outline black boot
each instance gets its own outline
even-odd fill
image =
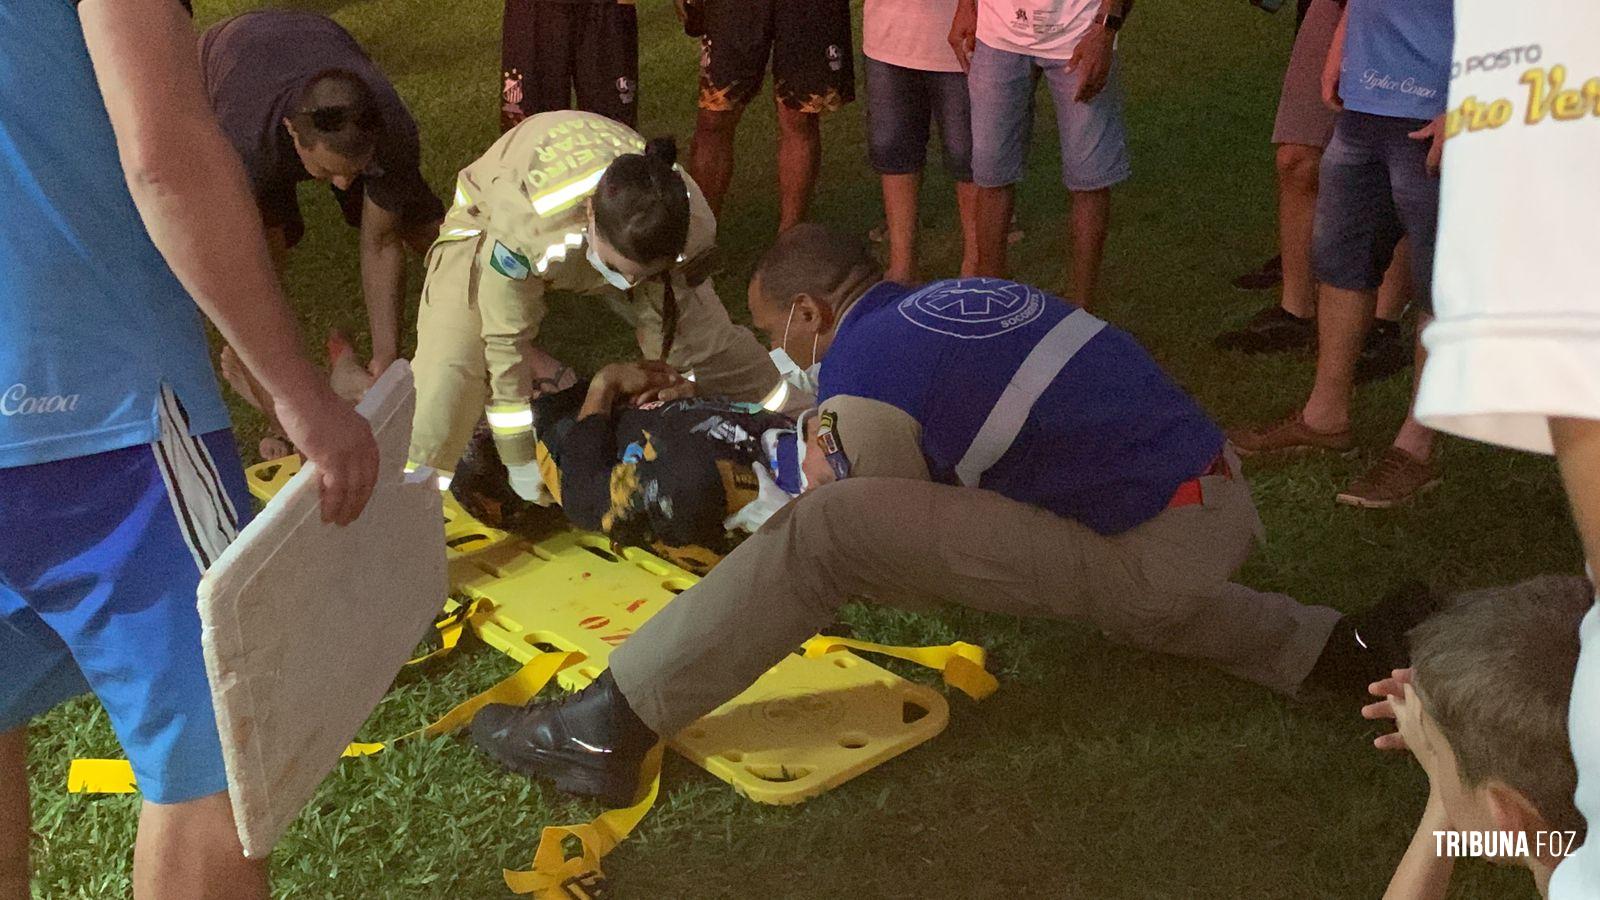
[[[614,808],[632,804],[643,759],[659,738],[635,715],[607,669],[593,684],[560,700],[545,703],[531,702],[522,707],[497,704],[484,707],[473,720],[470,731],[477,746],[510,770],[551,781],[558,789],[577,795],[595,798]]]
[[[1365,691],[1369,684],[1390,676],[1393,670],[1408,667],[1410,663],[1407,633],[1435,611],[1439,605],[1425,584],[1416,582],[1404,585],[1368,609],[1354,615],[1342,617],[1335,625],[1323,650],[1305,682],[1307,687],[1342,691]]]

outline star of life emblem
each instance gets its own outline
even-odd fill
[[[940,282],[924,287],[901,300],[897,308],[902,316],[921,328],[963,339],[985,339],[999,336],[1027,325],[1039,318],[1049,300],[1038,288],[997,279],[971,278],[952,282]]]

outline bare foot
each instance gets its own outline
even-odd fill
[[[341,331],[334,329],[329,332],[326,342],[329,364],[330,384],[337,395],[351,403],[357,403],[371,387],[375,380],[374,374],[361,364],[348,337]]]
[[[269,436],[261,439],[258,445],[258,453],[263,462],[280,459],[290,456],[295,452],[292,446],[285,438],[276,436]]]

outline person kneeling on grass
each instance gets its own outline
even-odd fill
[[[1456,855],[1476,855],[1530,869],[1541,896],[1549,897],[1549,881],[1557,863],[1583,843],[1586,825],[1574,802],[1577,775],[1568,734],[1569,702],[1580,649],[1580,623],[1593,602],[1593,589],[1583,577],[1542,577],[1512,587],[1474,592],[1427,620],[1412,633],[1414,669],[1399,671],[1370,688],[1385,699],[1362,710],[1368,718],[1395,718],[1399,732],[1378,738],[1380,748],[1409,749],[1429,776],[1429,798],[1415,834],[1384,895],[1387,900],[1419,900],[1446,896]]]
[[[610,364],[593,378],[532,401],[537,461],[560,509],[525,501],[514,491],[487,424],[480,425],[457,467],[450,491],[469,513],[485,524],[537,540],[564,524],[607,534],[615,544],[647,548],[693,572],[703,574],[734,546],[734,532],[756,530],[765,519],[802,491],[804,446],[793,420],[757,405],[710,398],[674,397],[692,385],[662,362]]]
[[[816,225],[801,225],[780,237],[751,280],[750,305],[757,328],[792,341],[810,334],[821,364],[821,413],[804,421],[806,491],[615,650],[597,682],[561,703],[486,707],[472,724],[475,742],[509,768],[550,779],[562,789],[620,804],[630,801],[645,752],[737,694],[811,635],[831,623],[844,600],[856,594],[888,602],[941,600],[999,613],[1087,621],[1126,644],[1208,662],[1289,695],[1311,686],[1356,691],[1405,663],[1404,632],[1427,612],[1413,597],[1395,598],[1355,618],[1229,582],[1254,544],[1261,523],[1236,460],[1217,428],[1129,335],[1034,288],[992,278],[936,282],[917,291],[882,280],[862,243]]]

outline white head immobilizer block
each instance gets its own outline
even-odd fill
[[[307,463],[204,575],[198,591],[203,647],[239,838],[248,857],[263,859],[336,764],[440,610],[448,591],[439,494],[430,472],[403,475],[415,402],[410,366],[402,360],[389,367],[357,408],[372,424],[382,457],[378,483],[361,519],[344,529],[320,522],[318,467]]]

